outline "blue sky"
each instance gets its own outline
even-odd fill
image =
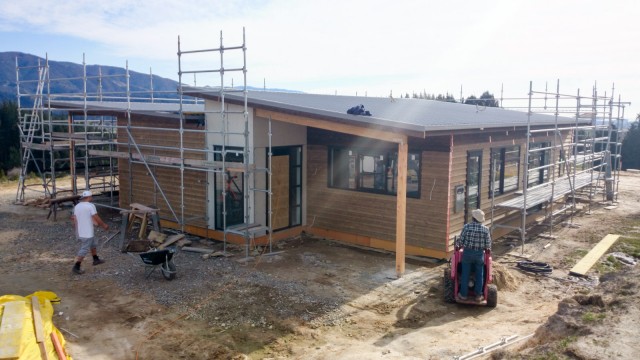
[[[535,89],[544,89],[545,83],[554,88],[559,78],[561,92],[568,94],[588,94],[596,83],[600,93],[610,95],[615,82],[615,94],[632,103],[625,111],[627,118],[634,118],[640,111],[640,75],[638,68],[640,31],[636,0],[561,0],[428,1],[369,1],[217,0],[96,1],[82,0],[0,0],[0,51],[22,51],[54,60],[81,63],[84,52],[87,64],[100,64],[124,67],[128,60],[130,70],[149,72],[177,80],[178,64],[177,49],[178,35],[183,50],[214,48],[219,45],[222,30],[225,46],[241,43],[242,29],[246,28],[248,85],[299,90],[308,92],[351,95],[385,96],[416,92],[452,93],[455,97],[477,95],[488,89],[498,97],[503,86],[505,97],[525,97],[531,80]],[[185,69],[218,67],[218,58],[183,57]],[[224,63],[231,66],[237,59],[229,53]],[[230,75],[236,84],[241,80],[240,75]],[[205,85],[206,79],[199,80],[197,85]]]

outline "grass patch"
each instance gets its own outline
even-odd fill
[[[623,266],[623,263],[621,262],[613,256],[612,255],[608,255],[605,259],[597,263],[595,267],[596,271],[597,271],[601,274],[603,274],[611,272],[620,270]]]
[[[558,360],[562,359],[558,354],[552,353],[548,353],[541,355],[536,355],[534,358],[533,356],[533,360]]]
[[[619,238],[618,242],[615,247],[617,251],[623,252],[627,254],[636,258],[640,258],[640,238],[632,237],[625,237],[627,236]]]
[[[562,262],[564,266],[572,266],[574,265],[588,253],[590,251],[583,249],[576,249],[571,253],[569,254],[564,257]]]
[[[561,349],[566,349],[569,345],[570,344],[576,341],[577,337],[575,336],[569,336],[565,338],[561,340],[560,340],[558,344]]]
[[[603,320],[606,316],[607,315],[603,313],[599,313],[587,312],[582,315],[582,320],[585,322],[594,322]]]
[[[613,251],[619,251],[640,259],[640,220],[635,216],[630,216],[625,218],[619,229],[619,233],[621,236],[617,242],[613,247]]]

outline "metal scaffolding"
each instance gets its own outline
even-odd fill
[[[271,144],[272,135],[270,118],[268,125],[268,144],[265,150],[267,158],[264,166],[257,166],[253,143],[253,124],[250,120],[247,96],[246,36],[243,28],[242,44],[230,46],[224,45],[223,33],[220,31],[219,46],[215,48],[192,50],[183,50],[178,37],[178,64],[180,109],[181,119],[185,117],[183,102],[187,82],[184,76],[193,75],[193,86],[198,81],[213,87],[217,93],[218,101],[218,109],[204,109],[207,126],[207,142],[214,147],[206,150],[208,160],[213,160],[216,165],[206,170],[214,177],[208,181],[221,186],[221,209],[216,208],[215,213],[221,212],[221,217],[224,251],[226,251],[228,233],[244,236],[247,256],[253,239],[257,236],[268,235],[269,252],[272,250],[272,214],[271,203],[272,193],[271,189],[272,175],[271,170],[272,148]],[[255,222],[254,202],[256,193],[266,194],[268,207],[267,225]],[[218,58],[218,66],[206,69],[185,66],[185,57],[199,56],[204,57],[212,54]],[[230,199],[237,196],[237,191],[241,192],[243,203],[243,221],[231,223],[232,212]],[[242,106],[232,106],[225,100],[228,93],[242,93]],[[242,81],[240,86],[234,86],[232,77],[229,82],[227,75],[240,73]],[[231,172],[242,172],[242,184],[238,186],[235,182],[236,177]],[[264,184],[260,184],[256,174],[265,173],[267,178]],[[180,166],[181,188],[184,188],[184,166]],[[182,159],[183,139],[182,135],[185,130],[181,127],[180,149]],[[231,55],[231,64],[228,65],[229,53],[241,53],[240,57]],[[213,203],[214,199],[207,198],[207,203]],[[213,73],[213,79],[205,77]],[[207,196],[211,195],[212,191],[207,191]]]
[[[178,38],[178,92],[155,91],[151,70],[149,76],[149,88],[132,90],[128,63],[124,70],[111,69],[107,76],[99,66],[90,74],[83,55],[82,76],[67,78],[52,78],[48,57],[36,65],[21,65],[16,57],[17,98],[22,157],[22,170],[15,202],[25,202],[25,192],[42,187],[41,194],[52,199],[64,192],[75,194],[81,189],[94,189],[111,194],[111,208],[120,206],[112,200],[119,195],[121,184],[126,182],[128,187],[125,203],[134,203],[134,183],[144,186],[143,181],[134,175],[134,167],[143,169],[153,190],[152,206],[163,208],[163,218],[173,221],[183,233],[186,226],[193,225],[222,232],[225,250],[229,233],[244,236],[248,252],[251,241],[257,236],[268,235],[269,251],[272,243],[271,175],[271,119],[268,120],[268,146],[258,149],[266,155],[258,167],[254,162],[253,129],[247,103],[247,77],[245,32],[243,28],[241,45],[225,47],[221,31],[219,46],[213,49],[183,50]],[[217,214],[214,220],[200,211],[185,211],[191,206],[184,174],[202,173],[207,207],[206,213]],[[193,75],[193,83],[213,85],[205,76],[214,74],[213,87],[218,90],[219,109],[207,109],[202,100],[184,94],[189,81],[184,77]],[[256,193],[266,194],[266,224],[256,224],[254,206]],[[242,206],[232,210],[242,214],[242,219],[227,220],[232,215],[227,198],[242,196]],[[56,180],[58,171],[69,172],[72,178],[71,187],[64,190]],[[227,93],[242,93],[244,101],[240,107],[224,100]],[[179,181],[167,184],[158,173],[177,170]],[[193,66],[185,65],[185,57],[192,55],[213,56]],[[74,93],[59,90],[66,81],[82,87],[82,92]],[[241,86],[233,86],[233,73],[242,74]],[[137,123],[132,120],[133,114],[153,121]],[[40,182],[26,181],[31,171],[40,178]],[[118,81],[109,83],[109,91],[103,90],[107,77]],[[220,189],[223,200],[210,198]],[[238,185],[234,173],[241,173],[242,184]],[[197,65],[202,63],[207,67],[214,63],[213,68],[203,69]],[[209,208],[215,201],[222,208]],[[165,120],[165,126],[155,123]],[[173,144],[168,138],[178,139]],[[194,138],[203,140],[195,144]]]
[[[519,233],[523,252],[527,233],[528,222],[527,218],[544,209],[544,224],[548,225],[548,230],[551,234],[558,215],[568,214],[571,222],[576,211],[578,201],[586,201],[589,212],[594,201],[599,200],[613,202],[617,201],[617,190],[619,182],[621,147],[625,103],[620,100],[614,102],[613,88],[611,95],[599,95],[595,85],[590,96],[581,96],[579,89],[576,96],[560,93],[560,84],[558,80],[554,91],[549,91],[546,85],[544,91],[535,91],[531,81],[526,106],[528,119],[527,124],[527,137],[521,184],[521,191],[516,197],[497,203],[492,196],[491,219],[492,228],[505,228]],[[495,212],[507,213],[520,212],[520,226],[513,226],[497,223]],[[532,125],[532,117],[537,113],[554,115],[556,121],[552,127],[543,127]],[[559,118],[574,117],[573,126],[559,125]],[[495,179],[495,163],[491,175]],[[507,99],[500,99],[503,106]],[[535,140],[542,137],[542,141]]]
[[[21,203],[25,201],[26,191],[31,190],[50,198],[56,198],[59,194],[70,193],[77,194],[79,180],[78,171],[83,172],[84,189],[96,189],[113,194],[118,188],[117,165],[109,158],[92,156],[89,151],[95,149],[110,151],[114,149],[115,141],[115,125],[113,118],[89,116],[86,105],[88,101],[114,97],[113,93],[105,93],[102,88],[102,80],[107,77],[117,77],[128,79],[128,68],[121,74],[103,75],[99,66],[96,74],[91,75],[87,74],[87,66],[83,54],[82,69],[82,77],[52,77],[48,56],[43,60],[39,59],[37,65],[21,65],[16,57],[16,87],[21,148],[21,172],[15,201]],[[59,100],[79,101],[84,104],[84,110],[72,115],[54,107],[52,103]],[[57,181],[58,171],[69,172],[72,177],[71,188],[63,188]],[[80,94],[61,91],[68,83],[81,84],[83,90]],[[34,173],[42,181],[34,183],[27,181],[30,173]]]

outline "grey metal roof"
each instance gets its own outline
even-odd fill
[[[260,107],[283,111],[327,117],[340,120],[378,125],[423,132],[487,128],[498,128],[527,126],[527,112],[499,108],[485,107],[420,99],[368,97],[263,91],[248,91],[248,105],[254,107]],[[219,97],[219,90],[214,88],[187,87],[184,92],[193,96],[215,99]],[[531,126],[553,126],[556,122],[555,116],[544,114],[531,114]],[[373,116],[350,115],[346,113],[348,109],[361,103]],[[243,100],[242,93],[225,93],[225,100],[239,102]],[[575,124],[575,118],[558,117],[558,125]]]

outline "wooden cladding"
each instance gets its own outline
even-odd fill
[[[159,208],[161,218],[176,221],[171,209],[179,219],[183,216],[182,211],[184,211],[184,217],[188,224],[202,226],[206,226],[206,198],[207,185],[206,172],[185,170],[184,175],[184,190],[182,195],[180,189],[181,183],[179,169],[152,166],[151,169],[160,187],[156,186],[150,173],[143,164],[132,164],[131,175],[126,160],[120,160],[120,207],[125,208],[131,203],[138,203]],[[184,198],[184,209],[180,206]]]
[[[118,151],[128,151],[129,147],[133,153],[137,151],[135,146],[137,144],[143,154],[152,154],[158,156],[180,157],[180,153],[179,149],[181,145],[179,129],[178,125],[175,121],[170,121],[162,119],[157,121],[143,120],[132,120],[133,127],[130,131],[133,140],[129,138],[127,130],[123,128],[118,127],[118,142],[121,144],[127,143],[131,144],[130,146],[124,145],[118,145]],[[189,159],[206,159],[206,153],[196,150],[205,150],[205,132],[201,131],[193,132],[192,126],[182,133],[182,147],[184,149],[184,158]],[[123,120],[119,120],[118,126],[126,126]]]
[[[130,172],[128,159],[118,159],[120,190],[120,207],[127,208],[130,203],[138,203],[159,208],[161,218],[173,221],[184,219],[187,225],[207,227],[207,172],[185,169],[182,182],[179,168],[149,165],[149,169],[142,163],[132,163]],[[161,119],[145,120],[136,119],[131,121],[133,127],[145,127],[145,129],[131,129],[131,135],[143,154],[161,156],[180,157],[180,142],[179,125],[176,120]],[[183,148],[204,149],[205,145],[205,132],[183,132]],[[118,145],[118,151],[138,153],[125,129],[119,128],[118,133],[119,143],[128,143],[132,145]],[[184,150],[184,159],[205,159],[206,155],[202,152]],[[168,147],[173,149],[164,149],[140,146],[141,145]],[[119,120],[119,126],[127,125]],[[159,186],[154,182],[154,176]]]
[[[327,186],[328,147],[319,145],[309,145],[307,150],[307,223],[322,228],[388,241],[396,241],[396,197],[392,196],[331,188]],[[448,185],[448,153],[438,152],[422,152],[421,199],[407,198],[406,243],[408,247],[426,248],[441,251],[445,250],[446,239],[448,195],[446,191],[441,191]],[[313,226],[308,230],[313,233]]]

